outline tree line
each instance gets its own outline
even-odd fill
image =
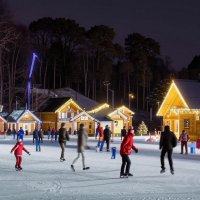
[[[106,102],[106,91],[105,82],[109,84],[109,88],[115,92],[115,105],[122,103],[128,105],[130,98],[129,94],[133,94],[135,98],[131,102],[131,108],[148,110],[150,105],[156,107],[158,99],[163,94],[159,91],[155,92],[159,85],[165,85],[166,81],[172,76],[186,77],[184,69],[178,73],[170,68],[171,62],[170,58],[161,56],[159,42],[154,39],[138,33],[130,33],[124,40],[124,45],[115,42],[115,32],[113,28],[105,25],[97,25],[93,26],[88,29],[79,25],[79,23],[72,19],[58,18],[54,19],[49,17],[45,17],[32,22],[28,27],[15,24],[12,20],[7,9],[2,0],[0,0],[0,103],[6,106],[9,111],[13,109],[16,95],[18,95],[18,88],[24,88],[24,95],[20,98],[26,102],[26,86],[29,68],[31,61],[31,55],[33,51],[38,55],[39,60],[36,64],[33,76],[33,84],[37,84],[37,87],[48,89],[52,89],[68,87],[72,88],[90,98],[100,102]],[[111,94],[108,101],[111,105]]]

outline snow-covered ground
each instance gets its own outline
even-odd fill
[[[15,161],[14,155],[9,154],[14,142],[10,137],[4,139],[0,136],[0,199],[5,200],[44,200],[48,199],[57,200],[63,199],[64,200],[117,200],[121,199],[126,200],[130,200],[134,199],[141,200],[185,200],[200,199],[200,154],[194,155],[179,155],[180,145],[174,150],[174,159],[175,175],[170,175],[167,159],[166,162],[167,172],[161,176],[160,172],[160,162],[159,157],[160,153],[157,143],[148,143],[144,142],[144,138],[135,138],[135,144],[139,149],[139,154],[132,153],[131,158],[132,162],[131,171],[135,176],[127,179],[120,179],[119,174],[121,163],[121,159],[118,151],[116,159],[111,159],[111,152],[95,152],[96,141],[90,139],[88,143],[91,149],[85,151],[86,161],[87,166],[92,168],[88,171],[83,171],[82,168],[81,158],[75,165],[76,172],[75,173],[70,170],[71,163],[76,156],[76,142],[74,137],[67,143],[66,154],[66,162],[59,162],[60,150],[58,143],[51,144],[47,139],[42,145],[42,152],[35,152],[35,147],[32,143],[31,138],[25,138],[24,144],[31,153],[31,157],[24,153],[23,162],[23,171],[17,173],[14,169]],[[120,140],[116,139],[111,145],[111,147],[115,146],[119,151]]]

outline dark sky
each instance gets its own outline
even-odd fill
[[[16,21],[28,25],[31,21],[39,18],[48,16],[53,17],[64,17],[74,19],[81,25],[87,28],[94,25],[98,25],[102,24],[110,26],[114,28],[116,33],[116,41],[122,44],[124,43],[124,39],[128,33],[137,32],[153,38],[161,44],[161,50],[162,56],[169,55],[173,61],[172,65],[174,68],[179,69],[189,64],[194,56],[200,54],[200,0],[6,0]]]

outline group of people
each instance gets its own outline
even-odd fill
[[[120,153],[122,160],[120,175],[120,178],[128,177],[134,175],[130,171],[131,161],[129,157],[132,149],[138,154],[138,148],[134,144],[134,137],[135,135],[133,127],[129,127],[128,132],[124,126],[121,133],[121,140],[122,140],[120,148]],[[161,151],[160,159],[161,165],[161,169],[160,173],[165,173],[165,164],[164,159],[166,154],[168,155],[168,159],[170,167],[171,174],[174,174],[174,170],[172,157],[173,149],[177,144],[177,139],[174,133],[170,131],[170,127],[165,125],[164,130],[161,134],[160,140],[159,147]],[[80,124],[80,126],[77,135],[78,135],[77,142],[77,156],[71,164],[71,168],[75,173],[75,169],[74,165],[81,155],[82,159],[83,170],[87,170],[91,168],[85,165],[85,160],[84,149],[86,145],[87,137],[88,137],[85,130],[84,124]],[[18,140],[15,146],[12,148],[11,153],[14,152],[16,159],[16,164],[15,166],[16,170],[22,170],[21,164],[22,162],[22,151],[24,151],[30,155],[29,151],[24,147],[23,142],[23,132],[21,127],[18,133]],[[109,151],[109,147],[111,136],[111,131],[107,125],[104,130],[99,122],[96,132],[95,138],[99,137],[97,147],[100,148],[100,152],[102,149],[103,143],[106,142],[106,150]],[[61,127],[58,131],[58,135],[59,137],[58,141],[61,148],[61,152],[60,161],[65,161],[65,150],[66,142],[70,140],[69,134],[65,127],[65,123],[61,123]],[[179,139],[181,143],[181,155],[183,152],[183,147],[185,147],[185,152],[187,155],[187,144],[189,137],[184,129]],[[41,129],[38,131],[36,128],[33,133],[33,144],[36,140],[36,144],[40,144],[40,142],[43,142],[43,130]],[[40,151],[40,145],[36,145],[36,150]]]
[[[106,141],[106,149],[108,153],[110,150],[111,133],[110,129],[108,125],[105,126],[105,128],[104,130],[100,123],[98,123],[96,130],[95,140],[96,138],[97,140],[97,136],[98,138],[99,136],[97,145],[96,150],[98,151],[102,151],[103,149],[104,144]]]

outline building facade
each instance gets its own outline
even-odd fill
[[[196,141],[196,139],[200,137],[200,83],[199,81],[183,80],[178,79],[173,81],[172,82],[166,96],[165,97],[157,113],[157,116],[162,116],[163,118],[163,125],[169,125],[171,130],[175,133],[178,138],[183,130],[187,130],[186,131],[190,136],[191,140]]]

